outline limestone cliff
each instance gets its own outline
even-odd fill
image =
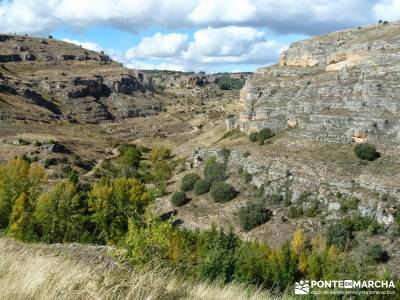
[[[277,131],[292,127],[293,133],[327,142],[345,142],[352,141],[361,142],[371,139],[381,138],[392,141],[399,141],[400,123],[400,22],[387,23],[328,34],[292,44],[288,50],[282,53],[278,64],[258,69],[252,78],[248,80],[241,93],[243,109],[239,119],[240,128],[247,133],[264,127],[270,127]]]

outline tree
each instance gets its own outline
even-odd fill
[[[233,186],[229,184],[222,181],[215,181],[211,186],[210,193],[215,202],[226,202],[231,200],[235,197],[237,193]]]
[[[189,173],[191,174],[187,174],[182,178],[181,183],[181,190],[184,191],[189,191],[193,189],[194,185],[197,181],[201,179],[199,175],[195,173]]]
[[[32,218],[32,214],[33,208],[30,204],[25,194],[26,193],[22,193],[16,200],[13,206],[12,211],[9,222],[8,233],[15,238],[27,241],[32,241],[36,239],[36,236],[34,228],[34,224]]]
[[[141,155],[141,153],[139,149],[134,146],[130,145],[123,145],[118,148],[120,155],[117,160],[117,167],[121,176],[126,177],[137,177],[138,173],[138,169],[140,165]]]
[[[145,186],[136,179],[120,177],[112,182],[108,179],[103,179],[93,185],[92,189],[89,193],[89,197],[88,202],[89,210],[92,214],[92,221],[98,226],[98,237],[100,241],[112,243],[117,243],[123,237],[127,230],[128,226],[128,219],[139,220],[144,211],[151,201],[150,194],[145,190]]]
[[[159,147],[157,147],[152,149],[149,155],[149,158],[152,163],[154,163],[158,161],[167,159],[171,157],[171,150],[163,146]]]
[[[87,237],[88,233],[88,229],[87,229],[89,218],[87,211],[87,204],[83,196],[78,190],[76,184],[68,180],[67,180],[58,184],[50,191],[41,195],[38,199],[34,216],[36,221],[40,227],[43,240],[49,242],[80,241],[82,237]]]
[[[42,190],[43,186],[47,181],[47,177],[43,168],[37,163],[30,164],[26,161],[22,159],[14,159],[0,165],[0,229],[5,229],[9,224],[9,219],[15,202],[23,193],[27,203],[32,203],[33,207],[36,200]]]
[[[228,282],[232,280],[236,269],[236,250],[240,243],[239,238],[234,234],[232,230],[226,234],[223,230],[217,231],[214,228],[213,230],[205,232],[205,239],[204,243],[199,251],[199,261],[197,267],[200,276],[206,279],[212,280],[219,279],[224,282]]]

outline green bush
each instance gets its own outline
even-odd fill
[[[255,203],[249,203],[245,206],[239,209],[239,218],[241,227],[246,231],[248,231],[268,221],[271,215],[269,210],[265,209],[263,201]]]
[[[388,261],[389,257],[389,256],[386,250],[384,250],[382,246],[378,244],[376,244],[371,246],[370,246],[367,252],[367,260],[371,263],[383,263]]]
[[[349,244],[350,242],[353,238],[353,232],[351,226],[350,226],[344,222],[340,222],[332,225],[328,228],[327,236],[327,240],[328,244],[333,245],[335,245],[338,249],[343,251],[347,248],[349,248]]]
[[[365,144],[359,144],[355,146],[354,151],[358,158],[365,160],[371,161],[375,160],[380,157],[380,153],[376,151],[376,150],[375,146],[367,143],[363,143]]]
[[[182,191],[189,191],[193,189],[194,185],[197,181],[201,179],[199,175],[195,173],[191,173],[184,176],[181,181],[181,187],[180,187]]]
[[[260,142],[261,140],[263,141],[272,137],[273,137],[274,134],[273,133],[271,130],[272,129],[267,128],[263,128],[262,130],[258,132],[257,137],[257,138]]]
[[[259,143],[259,145],[263,145],[265,140],[270,138],[274,136],[274,133],[268,128],[264,128],[258,132],[253,132],[249,135],[249,139],[251,142],[255,142],[258,141]]]
[[[272,193],[267,196],[268,202],[269,203],[273,205],[277,205],[281,203],[283,199],[283,196],[281,194],[277,193]]]
[[[200,195],[208,193],[210,189],[211,185],[211,184],[208,180],[204,179],[199,179],[201,180],[196,181],[193,188],[195,196],[196,195]]]
[[[235,78],[231,78],[228,76],[223,76],[219,78],[218,78],[216,83],[221,90],[230,90],[235,89],[240,90],[243,86],[245,82],[243,79]]]
[[[225,176],[226,168],[224,164],[216,162],[215,157],[211,157],[213,158],[208,159],[205,165],[204,169],[204,173],[205,179],[206,179],[211,182],[225,180]]]
[[[249,140],[254,143],[255,142],[257,141],[257,132],[252,132],[249,136]]]
[[[172,204],[176,206],[182,206],[188,203],[190,200],[186,195],[186,193],[181,191],[177,191],[179,192],[176,192],[172,195],[171,200]]]
[[[303,213],[303,208],[300,206],[292,206],[288,208],[287,215],[290,218],[298,218],[302,217],[304,212]]]
[[[359,199],[358,199],[354,197],[345,197],[340,200],[339,199],[340,206],[340,210],[344,213],[345,213],[350,210],[356,210],[358,207]]]
[[[226,164],[227,163],[230,156],[231,152],[230,150],[224,147],[224,148],[221,149],[220,154],[222,155],[224,163]]]
[[[243,178],[245,183],[249,183],[252,179],[252,175],[246,172],[245,171],[242,175]]]
[[[210,191],[210,193],[215,202],[226,202],[231,200],[235,197],[237,193],[233,187],[233,186],[229,184],[222,181],[215,181],[212,185]]]

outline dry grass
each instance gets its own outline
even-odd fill
[[[51,299],[168,299],[246,299],[258,300],[273,298],[270,294],[244,286],[233,284],[222,286],[215,284],[181,280],[171,272],[158,268],[151,267],[134,271],[115,264],[110,259],[94,260],[97,255],[81,255],[67,246],[28,245],[0,236],[0,299],[38,299],[42,300]]]

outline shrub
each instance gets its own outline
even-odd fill
[[[273,193],[269,194],[267,198],[268,198],[268,201],[270,204],[277,205],[281,203],[283,199],[283,196],[281,194],[277,193]]]
[[[224,147],[224,148],[221,149],[220,153],[223,157],[224,162],[225,164],[227,163],[230,156],[231,151],[228,149]]]
[[[351,226],[350,226],[344,222],[340,222],[332,225],[328,228],[327,236],[327,240],[328,244],[333,245],[334,245],[340,250],[344,250],[349,247],[349,243],[353,238],[353,234]]]
[[[181,190],[184,191],[189,191],[193,189],[194,185],[197,181],[201,179],[199,175],[195,173],[191,173],[184,176],[181,181]]]
[[[252,132],[249,136],[249,140],[254,143],[255,142],[257,141],[257,132]]]
[[[218,79],[217,78],[217,83],[218,87],[222,90],[230,90],[235,89],[240,90],[243,86],[245,82],[243,79],[235,78],[231,78],[228,76],[223,76]]]
[[[170,149],[163,146],[157,148],[157,147],[152,149],[150,152],[149,156],[149,160],[153,163],[157,162],[158,161],[169,159],[171,156],[171,151]]]
[[[172,195],[171,200],[172,204],[176,206],[181,206],[187,204],[190,200],[186,195],[186,193],[181,191],[177,191],[179,192],[176,192]]]
[[[376,151],[376,150],[375,146],[367,143],[363,143],[365,144],[359,144],[355,146],[354,151],[358,158],[365,160],[372,161],[380,157],[380,153]]]
[[[273,133],[271,130],[272,129],[267,128],[263,128],[262,130],[258,132],[257,137],[257,139],[261,141],[261,140],[263,141],[272,137],[273,137],[274,134]]]
[[[246,231],[248,231],[262,224],[263,224],[269,220],[271,214],[269,210],[265,209],[263,200],[257,203],[249,203],[245,206],[239,209],[239,218],[241,227]]]
[[[264,128],[258,132],[253,132],[249,135],[249,139],[251,142],[255,142],[258,141],[259,143],[259,145],[263,145],[265,140],[270,138],[274,136],[274,133],[268,128]]]
[[[208,180],[204,179],[199,179],[201,180],[196,181],[193,187],[194,193],[196,195],[200,195],[208,193],[210,189],[211,185],[211,184]]]
[[[245,171],[242,175],[243,178],[245,183],[249,183],[252,179],[252,175],[246,172]]]
[[[300,206],[290,206],[287,212],[287,216],[290,218],[299,218],[303,216],[303,208]]]
[[[227,183],[221,181],[217,181],[212,184],[210,191],[211,195],[215,202],[226,202],[231,200],[235,197],[237,193],[233,187],[233,186]]]
[[[211,157],[213,158],[208,159],[205,165],[204,169],[204,173],[205,179],[206,179],[211,182],[217,181],[221,181],[225,179],[225,175],[226,169],[225,165],[220,163],[216,162],[215,157]]]
[[[339,199],[340,206],[340,210],[344,213],[350,210],[354,210],[358,208],[359,199],[358,199],[354,197],[345,197],[340,200]]]
[[[381,245],[377,244],[371,246],[370,247],[367,252],[367,258],[370,263],[376,263],[387,262],[389,258],[389,256],[386,250],[383,249]]]

